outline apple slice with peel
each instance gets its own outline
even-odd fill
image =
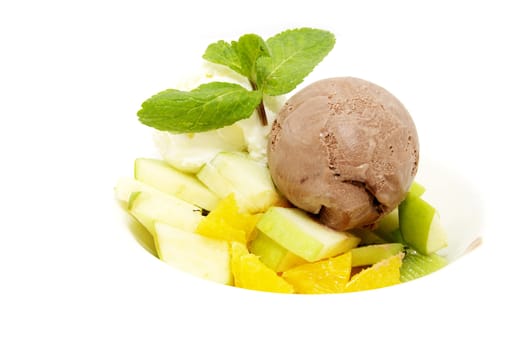
[[[405,242],[420,253],[427,255],[435,252],[447,246],[447,237],[446,233],[441,225],[438,213],[434,207],[420,197],[413,195],[408,195],[404,201],[399,206],[399,225],[402,236]]]
[[[351,250],[352,254],[352,267],[361,266],[372,265],[376,263],[399,253],[403,251],[404,247],[402,243],[387,243],[385,244],[377,244],[358,247]]]
[[[128,177],[121,177],[117,182],[114,188],[115,196],[120,202],[128,203],[131,196],[134,192],[145,192],[157,194],[163,194],[163,192],[147,184],[132,178]]]
[[[394,240],[393,233],[399,229],[399,217],[398,208],[396,208],[387,214],[378,221],[377,226],[374,231],[377,234],[384,239],[388,241],[393,242]]]
[[[260,260],[271,269],[277,272],[282,272],[293,267],[306,263],[307,261],[291,252],[277,243],[262,232],[258,232],[251,244],[249,250],[252,253],[260,257]]]
[[[396,242],[403,243],[400,239],[400,233],[398,232],[399,226],[399,217],[398,208],[396,208],[387,214],[378,221],[377,226],[374,231],[380,236],[384,239],[391,242]],[[413,195],[419,197],[425,192],[425,187],[418,183],[419,182],[413,181],[408,191],[407,196]]]
[[[141,192],[148,193],[155,195],[175,197],[176,199],[181,199],[160,190],[148,184],[130,177],[123,177],[117,180],[114,190],[116,199],[120,201],[127,206],[130,199],[133,193],[137,192]]]
[[[154,223],[159,221],[176,227],[183,230],[191,232],[195,231],[198,225],[203,218],[200,208],[171,195],[163,194],[157,194],[145,192],[136,192],[131,195],[129,202],[129,212],[142,224],[147,228],[150,233],[154,234],[155,230]]]
[[[369,229],[361,228],[355,228],[348,231],[359,238],[360,238],[360,245],[365,245],[378,244],[387,243],[389,242],[376,233]]]
[[[135,160],[134,169],[135,179],[154,187],[165,193],[173,195],[180,198],[185,201],[193,204],[210,211],[215,208],[218,203],[219,198],[214,194],[202,183],[193,175],[184,173],[174,168],[162,160],[145,158],[139,158]]]
[[[317,222],[302,210],[295,208],[271,207],[263,215],[257,224],[257,228],[263,233],[283,247],[294,254],[310,262],[334,256],[341,253],[345,252],[358,245],[360,239],[352,234],[334,230]]]
[[[154,222],[155,230],[154,237],[159,258],[171,266],[205,279],[224,284],[232,284],[232,277],[230,269],[230,250],[228,242],[203,236],[195,233],[185,231],[169,225],[159,222]]]
[[[213,192],[219,197],[223,198],[233,192],[241,211],[253,213],[262,212],[279,201],[280,197],[277,192],[273,183],[268,169],[266,165],[257,161],[250,159],[246,153],[238,152],[220,152],[198,172],[197,177]]]
[[[413,181],[408,191],[408,192],[410,195],[414,195],[420,197],[423,195],[426,190],[424,186],[415,181]]]

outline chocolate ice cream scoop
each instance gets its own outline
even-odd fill
[[[321,80],[306,87],[290,98],[280,111],[273,125],[268,146],[268,158],[271,175],[277,187],[288,200],[296,206],[319,216],[321,222],[337,230],[344,230],[371,225],[382,216],[396,208],[403,199],[416,174],[419,157],[418,135],[413,120],[402,104],[391,94],[381,87],[367,81],[350,77],[341,77]]]

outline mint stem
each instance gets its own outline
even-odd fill
[[[263,126],[267,126],[268,123],[265,110],[263,99],[262,100],[258,106],[258,114],[260,118],[260,122],[261,122]]]
[[[263,126],[267,126],[268,124],[265,108],[263,100],[263,96],[262,95],[262,99],[259,104],[258,107],[257,111],[259,116],[260,121]],[[258,90],[257,87],[257,86],[251,79],[250,82],[251,86],[254,91]]]

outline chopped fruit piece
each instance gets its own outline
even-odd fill
[[[234,285],[242,288],[262,291],[282,293],[294,293],[293,287],[281,277],[260,261],[256,255],[249,253],[245,245],[237,242],[232,242],[231,247],[231,267],[234,279]]]
[[[164,161],[156,159],[139,158],[135,160],[134,172],[136,179],[158,189],[163,192],[173,195],[183,200],[196,205],[209,211],[215,208],[220,199],[193,175],[186,174],[174,168]]]
[[[394,231],[399,230],[399,220],[398,207],[392,211],[384,216],[377,224],[377,226],[374,231],[374,232],[387,241],[394,242],[394,238],[393,235]]]
[[[400,269],[404,255],[401,251],[399,254],[392,256],[377,263],[368,268],[367,268],[352,276],[350,280],[346,285],[344,289],[345,292],[350,292],[361,291],[385,287],[401,283],[400,282]]]
[[[412,195],[419,197],[426,191],[425,187],[415,181],[413,181],[408,192],[411,196]]]
[[[257,161],[250,159],[247,154],[235,152],[220,152],[201,169],[197,176],[207,187],[219,197],[223,198],[232,193],[234,193],[239,206],[242,211],[247,211],[251,213],[263,212],[271,206],[280,201],[280,197],[275,188],[266,165]]]
[[[202,278],[224,284],[232,284],[232,277],[230,269],[230,255],[228,242],[206,237],[190,232],[184,231],[172,226],[162,223],[156,222],[154,236],[159,258],[163,261],[174,267]]]
[[[404,201],[399,205],[399,220],[402,236],[406,243],[419,252],[426,255],[437,251],[447,246],[447,236],[440,222],[439,217],[435,208],[418,196],[408,195]]]
[[[435,253],[428,255],[424,255],[417,252],[409,249],[406,253],[400,270],[401,274],[401,282],[406,282],[429,274],[438,270],[447,265],[447,260],[441,256]]]
[[[401,230],[400,229],[396,229],[396,230],[392,232],[392,238],[393,242],[400,243],[406,245],[406,244],[402,236]]]
[[[176,197],[166,194],[157,194],[145,192],[137,192],[132,194],[129,203],[129,212],[153,234],[155,231],[154,222],[162,222],[186,231],[193,232],[203,218],[200,208],[184,201]]]
[[[147,184],[132,178],[123,177],[119,179],[114,188],[115,196],[119,201],[126,203],[130,200],[131,195],[135,192],[146,192],[156,194],[167,194]]]
[[[260,216],[259,214],[248,214],[240,212],[233,193],[220,201],[217,207],[206,216],[198,225],[196,232],[202,235],[225,240],[246,243],[250,240],[256,224]]]
[[[259,256],[262,262],[275,271],[280,272],[302,264],[307,263],[307,261],[289,251],[274,241],[262,232],[258,232],[255,238],[251,243],[250,250],[255,255]]]
[[[294,287],[295,291],[299,293],[310,294],[335,293],[342,292],[350,277],[352,261],[352,253],[348,252],[338,256],[311,263],[304,264],[293,268],[283,272],[282,277]]]
[[[360,228],[356,228],[349,231],[351,233],[359,238],[360,238],[360,245],[379,244],[388,243],[386,240],[376,233],[368,229]]]
[[[369,245],[355,248],[351,250],[353,257],[353,266],[361,266],[372,265],[383,260],[392,256],[402,251],[404,247],[401,243],[387,243],[385,244],[381,244]]]
[[[317,222],[303,211],[299,209],[293,208],[271,207],[261,218],[256,225],[258,229],[280,245],[293,253],[310,262],[316,261],[343,253],[358,245],[360,239],[352,234],[334,230]]]
[[[399,228],[399,213],[398,208],[397,207],[378,221],[377,226],[374,231],[374,232],[387,241],[394,242],[403,243],[400,233]],[[418,183],[414,181],[411,186],[406,196],[415,196],[420,197],[425,191],[424,187]]]
[[[132,235],[133,235],[137,242],[150,253],[156,257],[158,257],[158,255],[153,235],[147,230],[145,226],[140,223],[136,218],[131,215],[126,215],[125,219]]]

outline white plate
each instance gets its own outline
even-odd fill
[[[0,324],[2,328],[0,348],[211,348],[340,348],[344,347],[447,348],[524,344],[518,316],[527,313],[523,286],[526,234],[523,222],[525,140],[521,122],[527,115],[524,102],[525,56],[520,44],[527,29],[518,7],[505,3],[473,6],[445,1],[432,7],[401,2],[351,4],[343,9],[340,1],[329,1],[313,6],[270,1],[248,6],[246,2],[103,2],[78,3],[38,2],[3,5],[0,14],[3,52],[0,65],[1,119],[0,137],[2,196],[2,217],[0,255]],[[406,105],[418,125],[423,161],[419,175],[459,248],[481,235],[483,244],[434,275],[403,285],[370,292],[327,296],[288,296],[254,292],[216,285],[194,278],[166,266],[144,251],[131,236],[113,197],[112,187],[119,176],[131,174],[133,158],[152,155],[150,131],[136,121],[135,114],[144,98],[171,86],[190,64],[198,59],[209,42],[234,39],[250,31],[267,37],[288,27],[311,26],[329,29],[337,35],[336,47],[305,83],[333,75],[354,75],[385,86]]]

